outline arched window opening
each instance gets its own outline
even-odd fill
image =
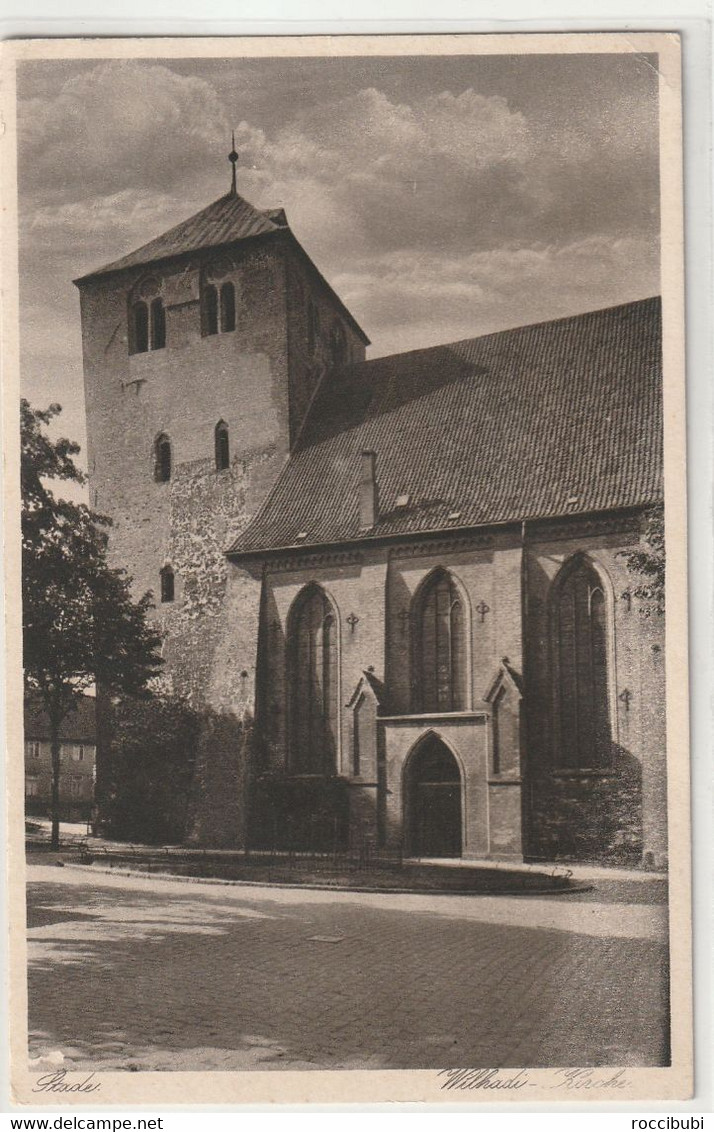
[[[156,350],[164,348],[166,344],[166,322],[164,305],[161,298],[155,298],[151,304],[151,346],[152,350]]]
[[[155,478],[157,482],[167,482],[171,479],[172,461],[171,444],[169,438],[165,434],[161,434],[157,439],[155,443]]]
[[[338,669],[337,622],[328,598],[318,586],[311,586],[300,596],[290,620],[289,637],[291,768],[294,772],[304,774],[334,774],[336,770],[338,715]]]
[[[218,293],[215,285],[209,284],[204,287],[203,292],[203,331],[204,335],[214,335],[218,333],[219,326],[218,321]]]
[[[224,332],[230,332],[235,330],[236,320],[235,290],[233,282],[227,282],[222,285],[220,293],[221,329]]]
[[[170,603],[174,601],[175,593],[175,581],[173,569],[167,565],[160,570],[160,581],[161,603]]]
[[[413,647],[415,710],[423,712],[438,712],[461,711],[468,707],[467,620],[463,600],[451,575],[444,571],[438,571],[429,581],[418,596],[413,626],[414,634]]]
[[[133,304],[132,311],[132,323],[133,353],[142,353],[149,351],[149,318],[148,309],[146,303],[142,301],[138,301]]]
[[[228,426],[225,422],[221,421],[216,425],[215,432],[215,461],[217,470],[224,470],[230,467],[229,434]]]
[[[331,350],[333,365],[336,367],[342,367],[347,361],[347,349],[346,338],[344,328],[340,322],[336,322],[331,333]]]
[[[593,566],[584,558],[579,558],[565,568],[556,584],[553,612],[554,652],[553,674],[559,762],[562,766],[577,769],[597,769],[608,765],[611,759],[611,732],[608,685],[607,607],[600,579]]]

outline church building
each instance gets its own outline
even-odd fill
[[[197,761],[186,841],[212,846],[369,845],[415,857],[598,861],[662,866],[667,860],[663,616],[644,616],[627,556],[644,544],[649,517],[662,500],[661,308],[657,298],[367,361],[368,337],[298,242],[282,209],[258,210],[237,194],[234,151],[230,193],[144,247],[76,281],[81,295],[91,506],[111,516],[110,559],[131,573],[137,595],[151,589],[165,635],[166,684],[212,715]],[[231,739],[230,721],[253,720],[249,743]]]

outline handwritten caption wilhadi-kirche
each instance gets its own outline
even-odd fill
[[[464,1090],[468,1091],[489,1090],[509,1092],[516,1092],[530,1088],[569,1091],[599,1089],[623,1090],[631,1083],[624,1070],[601,1070],[589,1068],[569,1068],[553,1070],[551,1080],[533,1080],[529,1070],[505,1071],[492,1068],[472,1069],[464,1068],[442,1069],[438,1075],[441,1080],[441,1090]]]

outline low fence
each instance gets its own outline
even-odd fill
[[[284,849],[280,847],[236,850],[219,850],[173,846],[159,847],[126,844],[100,845],[78,841],[72,845],[82,862],[102,863],[110,868],[126,866],[157,871],[166,866],[174,871],[179,864],[202,872],[239,868],[243,865],[330,874],[342,871],[371,871],[402,868],[404,858],[402,847],[391,849],[376,846],[372,840],[365,840],[347,848],[340,846],[329,852],[302,848]]]

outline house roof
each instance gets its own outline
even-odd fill
[[[657,297],[629,304],[361,363],[325,380],[296,447],[263,507],[229,550],[233,555],[334,543],[644,505],[662,498],[661,306]],[[359,530],[360,453],[375,451],[379,502],[378,522],[367,531]]]
[[[260,211],[236,193],[230,192],[160,236],[127,255],[101,267],[75,282],[82,282],[98,276],[131,268],[196,251],[201,249],[230,243],[276,231],[287,226],[285,215],[281,210]]]
[[[96,744],[96,723],[95,714],[96,702],[93,697],[83,696],[78,702],[76,710],[67,715],[60,728],[60,738],[64,741],[92,744]],[[24,699],[24,734],[26,739],[50,740],[50,727],[48,717],[39,700],[34,697]]]

